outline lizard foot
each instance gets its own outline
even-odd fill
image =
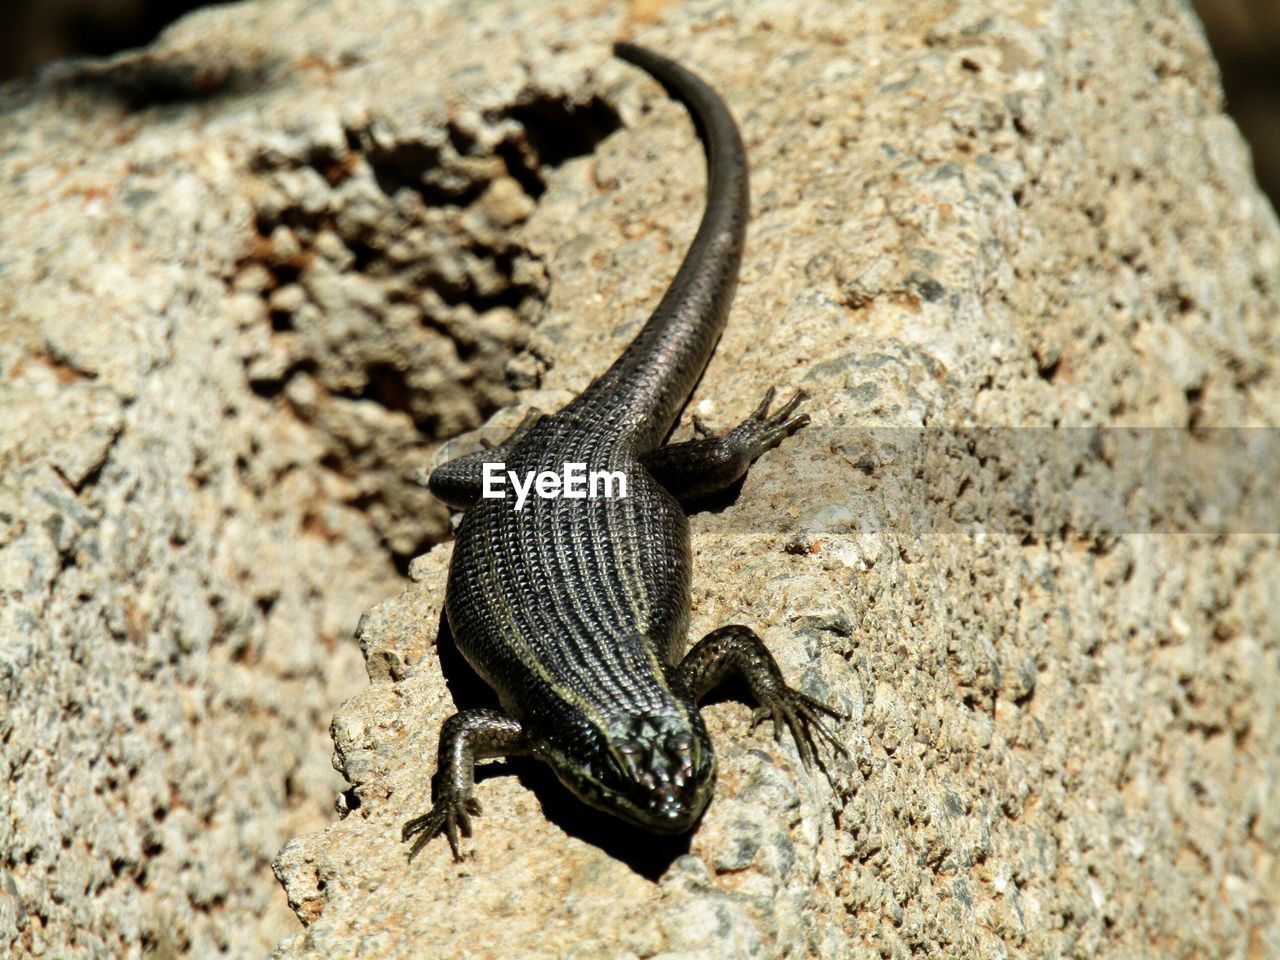
[[[839,753],[848,756],[847,748],[824,722],[824,717],[840,720],[848,719],[846,715],[832,707],[789,686],[775,660],[759,636],[747,626],[731,625],[715,630],[703,637],[686,655],[679,668],[680,674],[697,700],[730,673],[736,672],[745,680],[759,706],[752,716],[752,728],[768,717],[773,720],[775,737],[779,740],[784,726],[792,732],[802,763],[810,769],[818,756],[815,736],[824,740]]]
[[[760,452],[768,449],[782,439],[811,422],[808,414],[792,415],[801,402],[807,398],[807,394],[802,390],[797,391],[785,404],[772,415],[768,413],[776,394],[776,388],[770,387],[759,405],[749,418],[733,432],[749,427],[754,435]]]
[[[808,414],[793,415],[797,407],[806,397],[803,391],[798,392],[773,414],[769,410],[777,391],[770,387],[761,403],[750,416],[722,436],[717,436],[697,417],[693,417],[693,427],[699,439],[666,445],[644,453],[642,460],[657,480],[680,500],[690,502],[725,489],[745,475],[754,461],[785,438],[809,423]]]
[[[756,708],[751,719],[751,730],[767,719],[772,719],[775,740],[780,741],[784,723],[791,732],[803,764],[811,770],[817,755],[817,745],[815,733],[839,753],[847,757],[849,752],[846,747],[823,721],[823,715],[838,720],[847,720],[847,715],[799,691],[784,685],[767,705]]]
[[[470,817],[481,815],[480,802],[473,796],[453,797],[445,796],[436,800],[429,812],[406,822],[402,830],[402,843],[416,837],[408,855],[410,864],[425,845],[436,836],[445,833],[449,841],[455,862],[462,859],[459,846],[459,835],[471,837]]]
[[[700,419],[694,417],[694,430],[704,439],[717,441],[726,453],[734,456],[748,464],[785,438],[808,424],[810,420],[808,414],[792,415],[807,395],[803,390],[798,391],[774,413],[770,414],[770,408],[776,396],[776,389],[770,386],[761,402],[748,418],[718,439]]]

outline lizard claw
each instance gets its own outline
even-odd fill
[[[481,815],[481,805],[473,795],[456,798],[446,796],[436,800],[429,812],[406,822],[402,830],[402,843],[416,837],[408,855],[410,863],[429,841],[443,832],[447,836],[456,863],[461,861],[459,834],[469,838],[471,834],[471,816]]]
[[[694,414],[691,419],[693,432],[701,439],[709,439],[715,436],[714,432],[698,415]]]
[[[761,402],[748,419],[738,426],[730,435],[738,434],[744,436],[757,456],[810,422],[808,414],[792,415],[807,395],[802,389],[798,391],[772,415],[769,411],[776,394],[776,389],[770,386]]]
[[[754,420],[764,420],[776,394],[776,387],[770,386],[767,390],[761,402],[753,412],[749,419]]]
[[[823,720],[824,715],[837,720],[847,719],[847,715],[814,698],[792,688],[783,686],[776,694],[768,705],[757,708],[752,717],[752,729],[765,719],[772,719],[775,740],[780,740],[784,724],[790,730],[805,769],[811,769],[817,757],[817,743],[815,735],[825,741],[837,752],[847,757],[849,751]]]
[[[799,405],[808,396],[804,390],[799,390],[780,408],[769,416],[769,408],[776,393],[771,387],[767,392],[763,401],[751,418],[767,429],[762,436],[760,442],[771,445],[811,422],[808,414],[791,417]]]
[[[743,422],[719,439],[723,442],[740,445],[741,449],[749,451],[752,459],[810,422],[808,414],[792,417],[799,404],[809,396],[804,390],[799,390],[771,416],[769,410],[776,395],[776,388],[769,387],[758,407]],[[695,434],[702,439],[717,439],[716,434],[696,415],[692,416],[692,426]]]

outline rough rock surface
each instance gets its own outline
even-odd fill
[[[256,953],[292,931],[265,868],[283,842],[274,867],[305,930],[280,944],[279,956],[1266,956],[1280,954],[1277,672],[1280,668],[1279,548],[1273,498],[1258,523],[1235,520],[1260,498],[1236,428],[1280,420],[1280,229],[1255,187],[1198,26],[1180,3],[1056,2],[572,4],[277,0],[208,11],[178,24],[152,49],[104,63],[63,65],[4,93],[0,165],[0,591],[0,947],[49,954]],[[757,625],[799,685],[845,705],[851,758],[812,778],[731,700],[707,708],[722,767],[716,801],[685,845],[658,844],[585,813],[536,764],[504,764],[479,786],[485,812],[459,866],[438,841],[406,869],[398,826],[424,807],[440,722],[471,692],[455,662],[444,685],[434,648],[448,555],[446,518],[413,481],[432,446],[513,403],[552,409],[599,372],[642,322],[692,236],[703,185],[702,157],[686,115],[637,72],[609,59],[608,42],[624,33],[677,55],[711,79],[737,112],[752,159],[754,215],[735,314],[695,402],[705,420],[735,423],[770,383],[807,388],[815,425],[760,462],[732,505],[695,517],[694,634],[733,620]],[[343,819],[320,832],[339,781],[325,773],[324,726],[337,700],[360,689],[352,626],[373,603],[357,631],[370,681],[333,719]],[[1129,466],[1152,437],[1170,445],[1155,467],[1172,496],[1148,503]],[[1073,479],[1105,494],[1063,505]]]
[[[0,597],[0,955],[15,949],[45,956],[209,953],[260,956],[297,927],[269,865],[289,836],[323,827],[344,784],[331,768],[327,729],[335,708],[364,683],[353,632],[362,610],[401,589],[409,558],[448,534],[448,516],[413,479],[430,441],[476,426],[512,397],[505,368],[525,330],[542,275],[517,276],[509,229],[531,211],[544,167],[530,127],[558,149],[587,145],[602,121],[559,139],[556,120],[575,130],[553,97],[519,103],[516,89],[485,89],[468,98],[476,112],[451,124],[446,104],[426,82],[367,75],[366,55],[387,67],[408,61],[429,23],[413,4],[346,10],[362,27],[331,49],[338,10],[302,15],[300,5],[218,10],[183,22],[153,49],[102,63],[60,64],[33,82],[3,89],[0,171]]]

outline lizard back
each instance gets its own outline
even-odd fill
[[[499,694],[505,708],[537,726],[540,720],[558,720],[566,704],[596,716],[669,706],[673,695],[668,672],[683,650],[688,622],[691,564],[688,525],[681,506],[649,474],[635,456],[629,436],[560,415],[541,422],[507,454],[505,466],[520,475],[558,469],[565,463],[584,463],[588,471],[609,471],[627,478],[626,498],[575,499],[531,497],[519,511],[509,499],[481,500],[466,513],[458,530],[445,601],[450,624],[461,653]]]
[[[641,331],[612,366],[560,412],[538,423],[506,454],[506,468],[516,472],[558,470],[571,461],[624,475],[629,487],[626,498],[585,500],[531,498],[518,512],[507,499],[479,501],[467,511],[458,530],[446,601],[451,628],[464,656],[497,692],[507,710],[537,725],[542,714],[562,725],[567,705],[594,714],[680,707],[679,713],[697,713],[670,674],[686,643],[691,573],[688,524],[680,505],[650,474],[637,457],[665,438],[710,358],[727,318],[740,266],[749,202],[746,152],[735,122],[718,94],[690,71],[644,48],[619,43],[614,52],[647,71],[690,110],[707,154],[707,201],[697,233],[673,281]]]

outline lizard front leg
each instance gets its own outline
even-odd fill
[[[808,415],[791,416],[806,394],[799,392],[772,416],[768,412],[776,391],[770,387],[761,403],[749,418],[721,437],[713,436],[695,417],[694,426],[703,435],[701,439],[666,445],[645,453],[640,458],[657,481],[682,502],[695,500],[726,488],[742,477],[757,458],[810,421]]]
[[[441,729],[437,759],[437,772],[433,780],[433,805],[428,813],[405,822],[402,832],[402,843],[417,837],[408,855],[410,862],[432,838],[444,832],[448,838],[455,860],[460,860],[459,834],[470,837],[470,816],[481,814],[480,804],[474,795],[475,761],[493,757],[529,754],[530,750],[520,723],[500,711],[489,709],[470,709],[451,716]]]
[[[848,755],[848,750],[822,721],[822,714],[837,719],[847,719],[845,714],[787,685],[775,660],[759,636],[747,626],[729,625],[710,632],[692,648],[681,662],[678,671],[696,701],[734,671],[744,678],[759,706],[752,717],[752,728],[765,718],[773,718],[775,739],[780,739],[783,723],[790,729],[804,766],[810,769],[816,755],[815,732],[841,754]]]

